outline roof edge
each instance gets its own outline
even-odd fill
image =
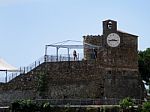
[[[122,33],[126,34],[137,37],[140,37],[137,35],[129,33],[119,30],[116,31]]]

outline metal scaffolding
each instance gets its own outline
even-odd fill
[[[95,45],[88,43],[83,42],[81,41],[71,40],[67,40],[65,41],[59,42],[48,45],[45,45],[45,62],[47,59],[47,55],[48,57],[47,51],[49,47],[55,47],[56,49],[56,58],[57,56],[56,60],[58,61],[59,49],[62,48],[66,48],[67,49],[68,61],[70,60],[69,57],[70,57],[69,53],[70,49],[82,49],[86,48],[93,49],[98,49],[102,47],[102,46]],[[79,43],[82,45],[77,44],[73,45],[71,45],[65,44],[69,42],[74,43],[72,42]]]
[[[45,45],[45,62],[47,59],[46,58],[48,54],[47,53],[48,47],[55,47],[56,49],[56,54],[57,60],[58,62],[59,49],[62,48],[66,48],[67,50],[68,55],[67,53],[68,56],[68,60],[69,62],[69,57],[70,57],[69,53],[70,49],[83,49],[83,45],[64,45],[65,43],[70,42],[80,42],[81,44],[81,41],[69,40],[65,41],[64,41],[52,44],[48,45]]]

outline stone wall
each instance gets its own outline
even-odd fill
[[[41,71],[47,71],[47,80],[48,84],[46,94],[46,98],[58,99],[71,98],[76,98],[74,99],[83,98],[102,98],[103,96],[103,76],[102,67],[100,66],[95,66],[98,64],[94,61],[88,61],[90,62],[85,61],[79,62],[81,61],[76,61],[72,62],[60,62],[44,63],[33,70],[26,74],[22,74],[14,79],[8,83],[0,86],[0,100],[8,102],[9,100],[11,101],[24,98],[25,99],[35,99],[42,98],[39,96],[38,87],[38,76]]]
[[[44,63],[39,66],[30,72],[26,74],[23,74],[17,77],[8,83],[6,84],[2,84],[0,87],[0,101],[7,102],[11,102],[17,99],[37,99],[42,98],[39,96],[38,85],[38,76],[41,71],[47,71],[47,87],[45,93],[45,98],[56,99],[80,99],[89,98],[93,99],[98,98],[123,98],[129,96],[133,98],[138,98],[138,99],[143,97],[141,80],[140,80],[138,74],[137,76],[137,71],[134,71],[134,69],[121,69],[116,71],[116,69],[104,68],[97,62],[97,61],[94,60],[90,61],[82,61],[62,62],[58,62]]]
[[[83,36],[84,40],[84,43],[87,43],[92,46],[85,45],[84,52],[85,61],[86,60],[92,60],[94,55],[93,49],[95,49],[97,50],[97,57],[96,61],[98,61],[102,66],[102,64],[106,67],[113,67],[113,66],[125,68],[133,68],[138,70],[138,59],[137,48],[138,44],[137,40],[137,36],[130,34],[118,31],[116,32],[120,37],[120,45],[116,47],[111,47],[107,45],[106,39],[108,34],[95,36],[90,35],[86,36]],[[94,46],[98,46],[96,47],[94,48]]]
[[[90,44],[88,45],[85,44],[84,49],[84,58],[85,60],[89,60],[94,59],[93,51],[94,47],[95,47],[95,48],[97,52],[98,59],[99,61],[101,57],[102,59],[101,55],[101,51],[99,49],[103,50],[101,49],[103,48],[101,48],[103,44],[103,40],[102,36],[98,35],[93,35],[95,36],[91,35],[87,35],[89,36],[83,36],[84,41],[83,39],[84,43],[86,43]],[[94,45],[96,46],[92,46],[93,45]]]
[[[6,91],[0,91],[0,106],[3,106],[10,105],[11,102],[18,100],[24,99],[28,99],[32,98],[33,100],[33,96],[34,98],[36,94],[34,94],[36,93],[32,91],[34,90],[22,90],[24,91],[20,90],[8,90]]]
[[[128,96],[135,99],[142,99],[143,97],[143,92],[144,90],[143,85],[140,78],[137,74],[138,74],[138,71],[130,70],[117,70],[113,69],[112,71],[108,70],[107,75],[105,75],[104,88],[104,94],[105,92],[104,96],[107,98],[121,98],[121,99],[125,97],[129,97]]]
[[[50,82],[48,86],[50,88],[48,92],[49,96],[49,98],[89,98],[100,98],[102,97],[101,92],[103,93],[103,76],[102,67],[100,66],[95,66],[98,64],[94,61],[89,62],[85,61],[82,61],[84,62],[64,62],[62,63],[60,62],[58,67],[58,64],[49,64],[48,67],[49,79],[48,79]],[[56,68],[52,70],[51,68]]]

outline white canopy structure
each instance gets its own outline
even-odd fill
[[[0,58],[0,71],[5,71],[6,73],[5,83],[6,81],[7,83],[7,72],[18,72],[19,70],[15,67],[9,64],[4,60]]]
[[[7,63],[7,62],[0,58],[0,71],[10,71],[10,72],[14,71],[18,71],[17,68]]]
[[[46,55],[47,57],[47,51],[48,47],[55,47],[56,49],[56,55],[57,59],[56,59],[58,62],[58,53],[59,55],[58,50],[61,48],[66,48],[68,52],[68,61],[70,59],[69,52],[70,49],[83,49],[83,42],[81,45],[81,41],[71,40],[67,40],[65,41],[59,42],[48,45],[45,46],[45,62],[47,60]],[[73,43],[80,43],[80,45],[74,44]],[[72,42],[69,44],[65,44],[69,42],[70,42]]]

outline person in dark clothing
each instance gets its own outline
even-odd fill
[[[94,47],[93,51],[94,53],[94,57],[96,60],[97,56],[97,51]]]
[[[77,55],[76,50],[73,51],[74,61],[77,60]]]

